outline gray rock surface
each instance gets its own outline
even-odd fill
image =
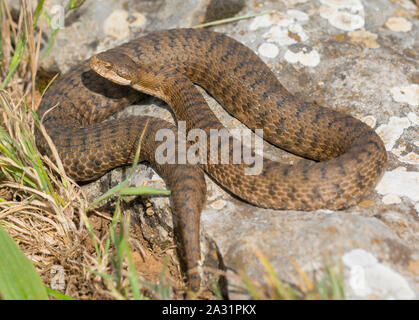
[[[297,278],[295,269],[287,256],[291,256],[301,269],[314,276],[322,267],[325,258],[330,265],[342,261],[345,268],[345,284],[348,298],[376,298],[417,299],[419,295],[419,139],[418,135],[419,113],[419,27],[417,8],[411,0],[315,0],[253,1],[249,0],[239,14],[274,10],[273,14],[214,27],[213,30],[226,33],[256,51],[272,69],[285,87],[294,94],[302,95],[307,100],[345,111],[363,120],[376,129],[385,142],[389,159],[385,175],[373,193],[357,206],[340,212],[321,210],[310,212],[277,211],[261,209],[239,201],[208,179],[208,201],[201,220],[203,257],[214,257],[209,248],[216,248],[223,262],[205,259],[203,264],[213,266],[224,265],[231,270],[243,269],[253,279],[263,283],[265,271],[254,252],[255,247],[267,256],[282,280],[292,283]],[[56,66],[63,71],[79,61],[90,57],[93,53],[107,49],[152,30],[190,26],[205,21],[207,1],[191,0],[89,1],[68,16],[45,66]],[[143,204],[134,201],[130,207],[144,226],[151,226],[150,241],[165,241],[172,235],[170,206],[167,198],[150,198],[154,214],[145,213]],[[163,103],[153,98],[148,98],[139,106],[129,109],[119,116],[130,114],[152,114],[168,120],[173,117]],[[126,169],[116,169],[84,189],[93,198],[120,182],[126,173]],[[209,104],[226,127],[243,127],[238,121],[232,118],[212,99],[208,97]],[[265,155],[290,164],[302,160],[265,144]],[[144,179],[156,178],[156,174],[145,165],[139,165],[133,184],[141,185]],[[229,298],[248,298],[237,286],[241,284],[229,276]],[[47,7],[60,1],[46,1]]]

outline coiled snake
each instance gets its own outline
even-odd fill
[[[283,164],[263,158],[263,171],[257,175],[244,175],[245,164],[233,164],[232,159],[226,164],[201,164],[205,171],[224,187],[242,199],[257,206],[276,209],[313,210],[320,208],[340,209],[357,204],[361,196],[373,188],[381,176],[386,165],[387,155],[382,141],[372,128],[347,114],[306,102],[288,92],[262,60],[251,50],[237,41],[220,33],[195,29],[175,29],[154,32],[97,55],[73,68],[54,83],[45,95],[37,113],[55,144],[68,175],[80,182],[95,179],[114,167],[132,163],[141,133],[145,130],[142,142],[140,160],[150,162],[165,180],[172,191],[172,206],[178,219],[190,284],[193,289],[199,288],[200,278],[195,269],[200,257],[199,234],[200,213],[205,203],[206,185],[200,166],[189,164],[160,164],[155,161],[154,153],[160,142],[155,141],[155,133],[162,128],[177,129],[163,120],[144,116],[105,121],[108,116],[138,99],[138,92],[129,86],[165,100],[172,108],[178,121],[186,121],[187,129],[201,128],[210,136],[210,129],[222,129],[223,127],[194,85],[199,84],[233,115],[252,129],[263,128],[263,135],[267,141],[293,153],[320,162],[294,165]],[[49,153],[48,145],[38,131],[37,144],[42,152]],[[111,82],[100,75],[118,83]]]

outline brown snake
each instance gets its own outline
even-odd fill
[[[154,161],[154,151],[159,144],[153,137],[160,128],[176,128],[162,120],[150,117],[141,117],[104,121],[108,116],[138,99],[138,92],[126,85],[163,99],[171,106],[178,121],[186,121],[187,129],[201,128],[209,135],[209,129],[222,129],[222,125],[210,109],[193,83],[199,84],[233,115],[251,129],[263,128],[264,139],[292,153],[318,161],[317,163],[289,165],[263,158],[263,171],[258,175],[244,175],[245,164],[212,164],[201,165],[218,183],[245,201],[261,207],[277,209],[314,210],[319,208],[340,209],[355,205],[364,194],[373,188],[381,176],[386,165],[387,155],[382,141],[372,128],[347,114],[306,102],[288,92],[262,60],[251,50],[237,41],[220,33],[194,29],[175,29],[154,32],[97,55],[90,60],[91,69],[120,84],[115,84],[91,71],[88,60],[76,66],[56,81],[46,93],[38,110],[38,114],[55,144],[68,175],[80,182],[95,179],[114,167],[132,163],[140,134],[145,130],[142,142],[140,160],[150,162],[165,180],[172,191],[173,208],[178,220],[190,284],[195,289],[199,287],[200,279],[195,268],[200,258],[199,233],[200,213],[205,203],[206,185],[200,166],[185,164],[159,164]],[[42,152],[50,153],[44,138],[38,132],[37,143]]]

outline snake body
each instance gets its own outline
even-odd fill
[[[155,134],[161,128],[177,129],[165,121],[149,117],[141,117],[104,121],[109,116],[138,98],[137,89],[165,100],[171,106],[178,121],[186,121],[187,130],[200,128],[210,135],[210,129],[224,128],[193,84],[198,84],[210,93],[226,110],[252,129],[263,128],[264,140],[293,153],[319,162],[288,165],[263,158],[263,171],[257,175],[245,175],[246,164],[233,164],[231,157],[227,164],[201,164],[205,171],[223,186],[242,199],[257,206],[276,209],[313,210],[320,208],[340,209],[355,205],[361,197],[373,188],[383,173],[387,158],[383,142],[372,128],[348,114],[308,103],[291,94],[283,87],[269,68],[254,52],[239,42],[221,33],[195,29],[175,29],[154,32],[97,55],[73,68],[54,83],[45,95],[37,112],[56,147],[68,174],[78,182],[95,179],[114,167],[132,163],[140,135],[143,131],[140,160],[150,162],[165,180],[172,191],[173,209],[179,221],[179,227],[192,288],[199,286],[199,277],[194,270],[200,257],[199,236],[199,217],[205,202],[206,184],[200,167],[190,164],[158,164],[153,157],[157,145]],[[42,152],[50,153],[46,140],[38,132],[37,143]]]

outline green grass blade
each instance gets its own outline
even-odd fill
[[[233,22],[245,19],[248,19],[264,15],[269,14],[274,12],[274,10],[270,10],[268,11],[264,11],[259,13],[255,13],[253,14],[234,17],[213,21],[206,23],[193,26],[192,28],[203,28],[217,25],[222,24]]]
[[[132,164],[130,172],[129,172],[127,180],[129,180],[134,174],[136,166],[137,167],[141,150],[142,140],[145,133],[148,127],[149,121],[148,119],[147,121],[139,139],[135,155],[134,160]]]
[[[165,281],[166,275],[166,270],[168,266],[169,262],[169,258],[167,255],[164,260],[162,269],[160,273],[159,278],[160,279],[158,289],[159,287],[159,295],[161,299],[166,299],[164,300],[170,299],[171,287],[170,283],[168,280],[166,284]]]
[[[108,191],[98,198],[91,203],[86,210],[88,211],[102,201],[111,197],[118,193],[120,190],[121,189],[127,185],[129,181],[127,180],[125,180],[121,182],[121,183],[114,187],[108,190]]]
[[[146,195],[144,194],[153,195],[170,195],[171,191],[169,190],[154,188],[145,186],[141,186],[139,187],[125,187],[120,189],[119,194],[119,195],[123,196],[140,195]]]
[[[145,186],[135,187],[125,187],[129,181],[125,180],[109,190],[104,194],[95,200],[88,206],[87,211],[96,206],[100,202],[109,198],[116,195],[123,196],[143,195],[147,194],[158,195],[170,195],[170,190],[159,189]]]
[[[6,231],[0,226],[0,294],[3,299],[14,300],[48,300],[47,292],[42,282],[33,265],[26,257]]]
[[[60,28],[53,28],[52,24],[52,20],[49,14],[45,11],[44,12],[44,18],[52,32],[50,37],[49,38],[45,48],[42,53],[41,56],[40,61],[44,60],[49,53],[53,46],[55,42],[56,36],[58,35],[59,29]]]
[[[38,0],[37,2],[37,6],[34,12],[33,21],[33,29],[35,29],[37,25],[37,22],[39,18],[43,8],[44,2],[44,0]]]
[[[72,10],[78,8],[83,5],[86,0],[70,0],[70,2],[68,6],[68,10]]]
[[[280,297],[286,299],[290,299],[291,297],[280,280],[274,269],[272,265],[266,257],[258,250],[257,249],[256,253],[260,261],[263,265],[268,273],[272,282],[273,282],[274,287],[278,293]]]
[[[260,294],[259,294],[258,290],[253,284],[250,279],[247,275],[243,270],[239,270],[239,272],[238,272],[242,282],[246,289],[250,294],[254,300],[260,300],[261,298]]]
[[[23,55],[25,44],[26,46],[26,37],[23,35],[21,35],[18,40],[14,54],[11,60],[8,73],[6,77],[3,81],[0,88],[4,89],[16,70],[18,66]]]
[[[133,297],[135,300],[139,300],[143,299],[140,293],[138,276],[137,275],[133,258],[131,253],[131,249],[128,241],[129,237],[129,218],[125,220],[122,217],[121,222],[122,232],[121,245],[120,247],[121,253],[126,255],[128,266],[128,277]]]
[[[3,34],[4,33],[0,32],[0,61],[3,61],[4,57],[3,44]],[[0,7],[0,17],[2,17],[3,6],[1,4]]]
[[[336,300],[343,300],[345,299],[345,295],[343,285],[342,287],[343,281],[339,273],[335,273],[331,267],[327,267],[327,271],[330,278],[332,294],[332,298]]]
[[[78,300],[74,298],[66,295],[58,291],[52,289],[48,287],[45,287],[46,291],[47,291],[48,295],[59,299],[62,300]]]

